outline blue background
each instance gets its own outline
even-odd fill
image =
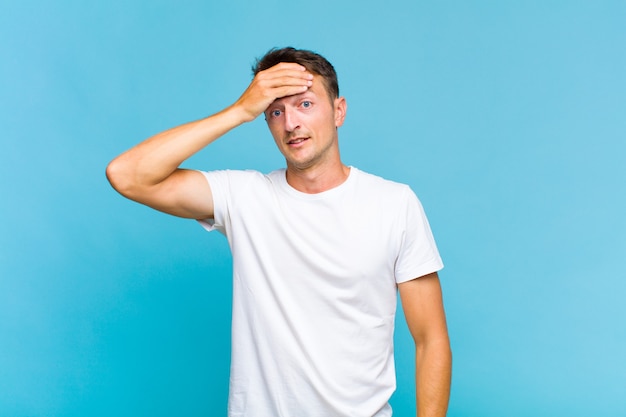
[[[360,2],[128,1],[28,1],[0,3],[0,416],[225,416],[229,364],[230,256],[225,239],[217,233],[207,234],[195,222],[169,217],[123,199],[110,188],[104,176],[105,165],[117,154],[163,129],[213,113],[234,101],[249,83],[251,63],[271,47],[291,45],[316,50],[334,63],[350,109],[340,137],[344,162],[414,187],[426,209],[446,265],[441,274],[454,353],[454,374],[449,416],[626,416],[626,302],[626,192],[626,1],[364,1]],[[235,130],[184,165],[196,168],[251,168],[267,171],[284,165],[261,119]],[[392,401],[397,416],[413,416],[412,343],[401,317],[396,332],[398,389]]]

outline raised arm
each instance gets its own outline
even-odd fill
[[[164,131],[139,144],[115,158],[107,167],[106,174],[112,186],[125,197],[167,213],[186,218],[213,218],[213,202],[210,186],[199,172],[178,168],[184,161],[232,129],[246,122],[252,121],[268,107],[276,98],[302,93],[311,85],[313,77],[304,67],[294,63],[281,63],[273,67],[258,73],[244,93],[234,104],[214,115]]]
[[[404,312],[409,329],[415,342],[416,350],[416,383],[417,417],[445,417],[449,400],[451,377],[451,353],[440,285],[437,273],[433,273],[428,275],[399,284],[399,291]]]

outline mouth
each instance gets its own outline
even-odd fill
[[[297,145],[302,143],[309,139],[305,137],[296,137],[298,138],[293,138],[287,141],[287,145]]]

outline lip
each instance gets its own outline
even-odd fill
[[[289,146],[298,146],[307,141],[310,138],[304,137],[298,137],[290,139],[285,143]]]

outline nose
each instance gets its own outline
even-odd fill
[[[300,122],[297,114],[295,110],[286,108],[284,111],[285,123],[285,128],[288,132],[292,132],[300,128]]]

